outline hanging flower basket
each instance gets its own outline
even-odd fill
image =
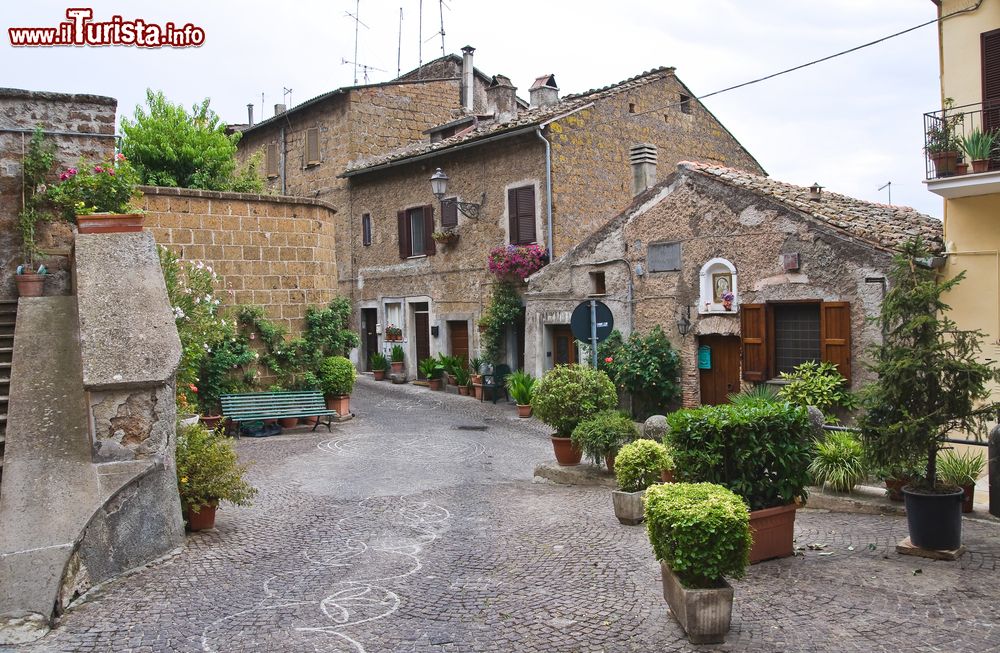
[[[459,235],[456,231],[450,230],[445,230],[443,231],[437,231],[433,232],[431,238],[437,243],[446,246],[452,245],[458,242]]]
[[[504,280],[523,281],[532,274],[536,272],[549,262],[546,250],[536,244],[524,245],[512,245],[497,247],[491,250],[488,257],[488,265],[491,273]]]

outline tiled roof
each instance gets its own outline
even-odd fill
[[[869,202],[823,190],[820,201],[810,200],[810,189],[718,165],[696,162],[682,161],[677,165],[680,170],[688,170],[706,175],[738,188],[744,188],[777,201],[795,210],[822,221],[855,237],[887,250],[897,249],[899,245],[913,236],[920,235],[934,252],[943,251],[942,222],[908,207]]]
[[[436,152],[467,143],[537,126],[578,109],[592,102],[640,87],[645,85],[674,75],[674,67],[660,67],[615,84],[577,94],[567,95],[554,105],[520,110],[516,118],[507,122],[487,122],[481,121],[475,129],[432,143],[426,141],[405,146],[399,149],[351,163],[345,172],[344,177],[369,169],[381,167],[422,155]]]

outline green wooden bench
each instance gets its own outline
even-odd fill
[[[236,424],[238,437],[241,422],[294,417],[329,417],[326,424],[331,432],[333,418],[339,416],[336,411],[327,409],[322,392],[317,391],[285,391],[281,392],[265,392],[228,394],[220,396],[223,415]],[[319,425],[321,420],[317,420],[313,432]]]

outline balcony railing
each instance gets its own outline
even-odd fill
[[[990,140],[995,140],[987,156],[976,165],[975,173],[1000,170],[1000,99],[994,99],[984,102],[955,107],[950,105],[944,109],[924,114],[925,148],[925,172],[928,180],[965,174],[974,172],[973,163],[966,147],[973,145],[972,140],[979,138],[988,145]],[[971,152],[976,154],[974,147]]]

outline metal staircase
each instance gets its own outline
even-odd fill
[[[18,304],[16,300],[0,300],[0,478],[2,478],[4,452],[5,448],[10,378],[12,359],[14,332]]]

